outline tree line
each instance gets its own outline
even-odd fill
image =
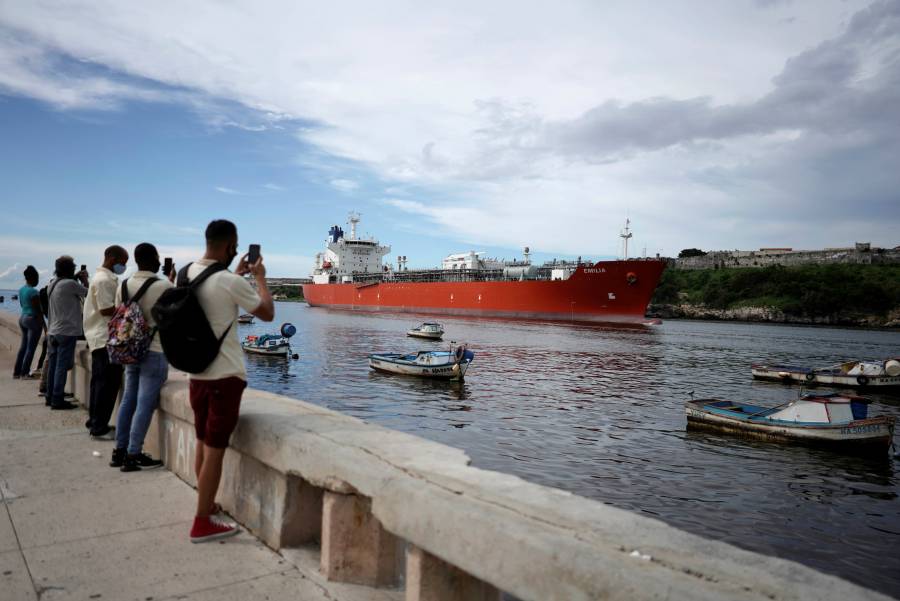
[[[883,315],[900,306],[900,265],[857,265],[829,264],[784,267],[776,265],[759,268],[708,269],[702,270],[666,270],[651,302],[655,304],[674,304],[685,303],[719,309],[727,309],[751,306],[773,307],[789,315],[808,317]]]

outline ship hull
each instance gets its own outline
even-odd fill
[[[635,260],[631,261],[609,261],[579,267],[567,280],[476,281],[448,282],[387,282],[360,284],[349,283],[333,284],[305,284],[302,289],[309,306],[373,312],[410,312],[449,315],[539,319],[543,320],[644,323],[646,309],[665,267],[665,262],[657,260]]]

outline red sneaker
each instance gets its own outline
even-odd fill
[[[237,526],[224,522],[217,516],[196,516],[190,533],[191,543],[202,543],[226,538],[237,534],[240,530]]]

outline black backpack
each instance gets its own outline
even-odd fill
[[[220,337],[216,337],[202,308],[196,294],[196,289],[210,276],[227,268],[223,264],[216,262],[208,267],[192,281],[188,282],[187,272],[190,264],[181,269],[178,274],[175,287],[165,290],[151,310],[165,355],[170,364],[180,370],[190,373],[200,373],[207,369],[217,356],[222,343],[233,325],[232,323]]]

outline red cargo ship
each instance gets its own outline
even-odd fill
[[[406,257],[398,257],[397,269],[382,264],[382,258],[391,250],[375,241],[356,238],[356,231],[359,215],[350,214],[351,234],[347,237],[338,225],[331,228],[325,252],[317,255],[313,283],[303,285],[303,293],[309,305],[364,311],[415,312],[441,314],[546,319],[550,320],[645,323],[646,308],[663,272],[665,261],[658,259],[620,260],[591,263],[556,261],[539,266],[531,265],[527,247],[524,261],[504,262],[483,258],[480,253],[471,252],[447,257],[439,270],[409,270],[405,268]]]

